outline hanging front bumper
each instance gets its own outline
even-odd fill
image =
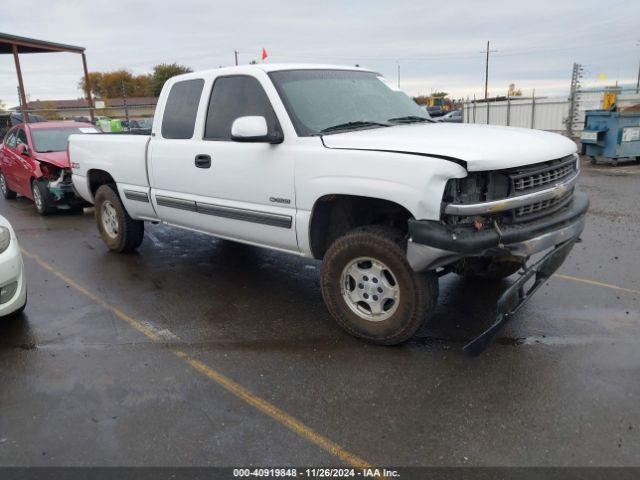
[[[575,192],[571,204],[550,216],[531,222],[478,231],[460,228],[450,228],[438,222],[422,221],[410,221],[409,226],[410,238],[407,249],[408,262],[415,271],[432,270],[452,263],[465,257],[482,256],[514,256],[523,258],[523,268],[518,279],[502,294],[497,303],[497,317],[492,325],[464,347],[465,352],[476,356],[488,347],[505,324],[564,262],[583,230],[589,203],[587,196],[580,192]],[[531,255],[551,249],[541,259],[529,267],[524,263]],[[531,280],[533,285],[526,288]]]
[[[589,202],[586,194],[576,191],[569,205],[552,215],[527,223],[500,226],[499,230],[488,227],[480,231],[467,227],[456,227],[452,228],[435,221],[409,220],[409,231],[410,237],[407,248],[407,259],[414,271],[432,270],[454,262],[464,257],[477,256],[498,256],[511,255],[525,258],[572,239],[577,239],[584,229]]]

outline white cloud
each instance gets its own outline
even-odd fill
[[[607,73],[611,81],[635,79],[640,52],[636,44],[640,3],[636,0],[611,0],[604,5],[600,0],[477,1],[461,0],[454,2],[398,0],[393,2],[379,0],[342,2],[334,0],[324,2],[241,0],[234,3],[191,0],[176,2],[141,1],[25,0],[3,0],[0,15],[0,30],[11,34],[85,46],[90,70],[129,69],[136,73],[148,72],[155,63],[176,61],[200,69],[233,64],[233,50],[239,49],[241,62],[256,58],[263,46],[269,51],[269,61],[298,61],[363,65],[378,71],[395,80],[398,60],[401,67],[402,85],[410,94],[427,93],[433,89],[444,90],[455,96],[483,95],[484,59],[480,52],[490,38],[496,51],[491,58],[489,91],[502,94],[512,81],[526,92],[534,88],[542,95],[563,94],[567,91],[572,63],[576,61],[586,64],[592,79],[599,73]],[[34,54],[21,56],[27,92],[32,99],[76,98],[82,94],[76,87],[82,72],[80,56],[69,54]],[[0,56],[0,98],[11,105],[17,103],[15,68],[11,55]]]

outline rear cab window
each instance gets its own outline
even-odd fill
[[[193,79],[176,82],[172,87],[165,105],[162,121],[161,132],[163,138],[168,139],[190,139],[193,137],[199,103],[203,89],[204,83],[204,79]]]

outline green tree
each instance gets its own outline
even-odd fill
[[[163,63],[155,66],[153,69],[153,74],[151,75],[152,81],[152,92],[153,96],[159,96],[163,86],[168,79],[177,75],[192,72],[192,70],[188,67],[175,63],[169,64]]]
[[[89,73],[89,80],[91,84],[91,93],[97,98],[118,98],[123,96],[132,97],[150,96],[153,94],[152,89],[152,78],[150,74],[134,75],[126,69],[121,69],[109,72],[93,72]],[[82,77],[78,85],[86,95],[87,89],[84,77]]]
[[[0,111],[5,110],[6,110],[6,106],[7,107],[5,103],[1,100],[0,101]]]

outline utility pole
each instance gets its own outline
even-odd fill
[[[398,59],[397,64],[397,85],[399,89],[400,87],[400,63]]]
[[[486,53],[485,68],[485,93],[484,97],[486,102],[488,98],[488,85],[489,63],[489,54],[492,53],[497,52],[497,50],[490,50],[490,41],[487,41],[486,51],[480,52],[482,53]]]
[[[235,61],[235,65],[238,66],[238,53],[240,53],[236,50],[234,50]]]

